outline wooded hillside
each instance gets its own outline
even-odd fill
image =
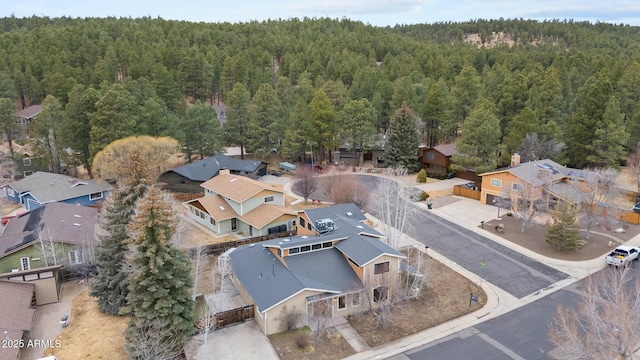
[[[539,155],[547,147],[565,143],[563,151],[553,155],[557,161],[577,167],[617,165],[640,139],[640,27],[567,21],[481,20],[465,23],[440,23],[379,28],[344,19],[298,19],[232,24],[193,23],[149,18],[94,18],[84,19],[35,17],[22,19],[11,17],[0,19],[0,97],[15,100],[16,108],[43,103],[49,94],[48,111],[59,115],[38,130],[44,138],[50,137],[49,128],[58,134],[58,145],[73,149],[75,158],[67,161],[89,165],[94,154],[116,138],[140,134],[174,136],[193,153],[214,154],[221,146],[216,141],[246,145],[248,150],[262,155],[275,145],[285,158],[294,158],[311,142],[320,149],[328,149],[363,138],[341,125],[345,120],[344,106],[353,101],[367,100],[363,108],[372,110],[375,127],[384,132],[393,113],[405,102],[422,120],[419,127],[423,143],[434,145],[457,138],[466,123],[478,122],[478,117],[498,117],[500,128],[498,164],[506,164],[511,154],[519,149],[527,134],[536,134],[539,148],[531,156]],[[207,124],[207,111],[187,111],[193,103],[233,103],[225,133]],[[218,135],[202,140],[188,135],[199,129],[209,129]],[[510,42],[488,47],[498,36],[510,38]],[[464,41],[467,34],[478,34],[481,43]]]

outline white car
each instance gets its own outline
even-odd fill
[[[624,245],[620,245],[615,249],[606,257],[606,261],[608,265],[615,266],[626,266],[632,262],[633,260],[637,260],[640,253],[640,248],[632,246]]]

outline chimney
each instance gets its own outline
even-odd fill
[[[514,153],[511,158],[511,162],[510,166],[516,166],[520,164],[521,157],[518,153]]]
[[[219,175],[230,175],[230,170],[228,169],[222,169],[219,171]]]

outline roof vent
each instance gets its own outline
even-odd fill
[[[306,239],[309,237],[305,235],[306,236],[301,236],[302,239]]]
[[[220,210],[225,211],[226,210],[224,206],[221,205],[219,206]]]
[[[348,217],[352,217],[353,215],[353,213],[351,212],[346,212],[346,214]]]
[[[335,225],[332,219],[328,218],[324,218],[326,219],[319,219],[315,221],[315,227],[318,232],[318,233],[323,234],[334,230],[335,229]]]
[[[73,216],[77,218],[81,218],[81,215],[74,214]]]
[[[73,227],[74,226],[80,227],[82,225],[78,223],[73,223]]]
[[[230,182],[231,183],[235,182],[236,180],[237,182],[237,177],[236,179],[235,177],[231,179]]]

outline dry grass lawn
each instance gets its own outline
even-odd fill
[[[57,339],[61,341],[62,346],[58,348],[49,348],[44,352],[44,356],[54,355],[59,359],[97,359],[112,360],[127,359],[123,349],[125,342],[124,334],[129,318],[103,314],[99,309],[95,300],[89,296],[87,290],[78,295],[72,302],[71,321],[68,327],[64,329]]]
[[[354,354],[354,350],[335,329],[329,329],[317,345],[314,340],[314,336],[308,327],[292,331],[271,335],[270,334],[269,339],[275,351],[282,360],[312,360],[319,359],[328,360],[341,359]]]

